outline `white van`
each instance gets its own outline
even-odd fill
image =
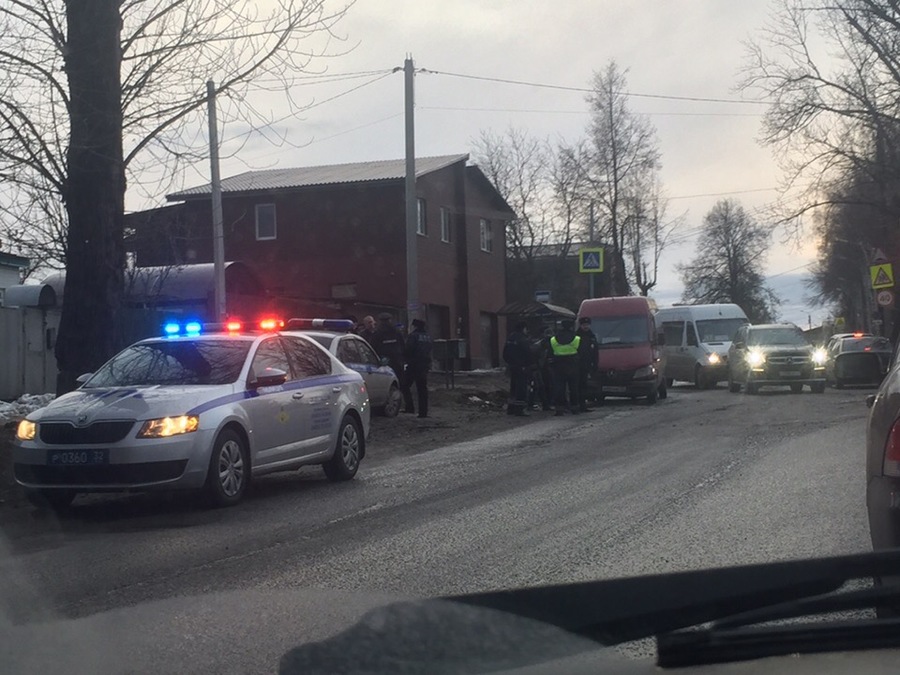
[[[674,380],[693,382],[699,388],[703,389],[715,386],[718,382],[727,380],[727,354],[733,336],[740,327],[750,323],[744,311],[737,304],[709,304],[705,305],[683,305],[659,309],[655,316],[657,330],[665,335],[666,370],[667,384],[671,385]]]

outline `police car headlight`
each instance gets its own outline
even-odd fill
[[[36,424],[30,420],[23,419],[18,423],[16,435],[19,440],[33,440],[36,434]]]
[[[707,360],[710,365],[717,365],[721,363],[722,359],[718,353],[713,352],[707,355]]]
[[[195,415],[183,415],[181,416],[160,418],[146,421],[138,434],[138,438],[164,438],[196,431],[199,427],[199,416]]]

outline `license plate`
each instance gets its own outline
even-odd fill
[[[781,377],[798,377],[801,375],[801,371],[792,370],[790,371],[781,371],[780,374]]]
[[[615,393],[622,393],[626,392],[627,387],[621,386],[604,386],[603,389],[604,392]]]
[[[109,451],[106,449],[88,449],[86,450],[49,450],[47,456],[47,465],[52,466],[75,466],[109,464]]]

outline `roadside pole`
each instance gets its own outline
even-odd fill
[[[224,322],[226,318],[225,270],[224,249],[224,233],[217,130],[216,97],[214,82],[210,79],[207,84],[210,152],[212,212],[212,225],[213,235],[215,318],[216,322]]]
[[[406,260],[407,292],[406,325],[409,326],[412,320],[419,317],[420,310],[418,292],[417,237],[418,212],[417,208],[414,129],[414,64],[411,54],[404,60],[405,122],[405,205],[406,227]]]

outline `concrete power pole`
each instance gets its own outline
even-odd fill
[[[420,309],[418,294],[417,235],[418,212],[417,208],[414,128],[414,65],[412,57],[408,55],[404,63],[405,103],[405,197],[406,243],[407,305],[407,325],[420,314]]]
[[[594,202],[592,199],[589,206],[589,246],[593,247],[595,235],[595,219]],[[589,298],[595,298],[595,274],[589,274]]]
[[[216,107],[216,96],[214,82],[210,79],[207,84],[210,151],[212,214],[213,247],[215,291],[215,321],[223,323],[226,319],[226,304],[223,213],[222,205],[221,183],[219,165]]]

